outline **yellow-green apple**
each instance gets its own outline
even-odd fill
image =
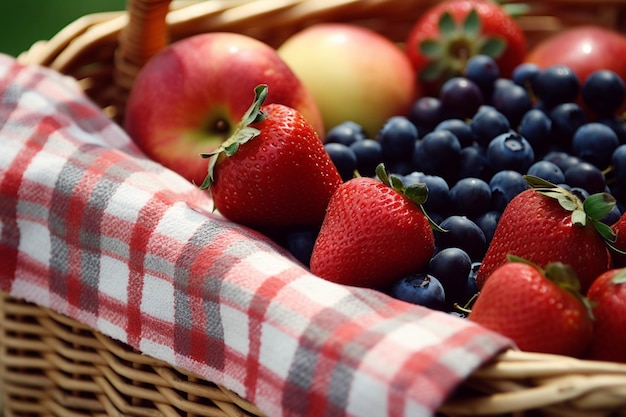
[[[375,136],[388,117],[407,113],[417,94],[415,75],[410,62],[401,47],[382,35],[367,28],[345,23],[317,23],[294,34],[278,47],[278,53],[293,70],[313,94],[322,113],[324,124],[327,130],[342,122],[350,120],[361,124],[368,135]]]
[[[173,43],[150,59],[138,74],[130,93],[124,119],[124,127],[129,135],[149,157],[197,184],[201,184],[207,174],[208,162],[199,155],[212,152],[232,133],[253,100],[255,87],[260,84],[268,85],[267,103],[280,103],[298,110],[314,128],[322,141],[324,129],[320,112],[312,95],[294,73],[279,56],[276,49],[261,41],[246,35],[222,32],[216,32],[191,36]]]

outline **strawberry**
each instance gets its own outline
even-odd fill
[[[326,215],[313,249],[310,264],[311,272],[330,281],[348,285],[381,289],[386,288],[405,275],[417,271],[428,263],[434,251],[434,234],[432,228],[436,226],[430,222],[421,205],[426,199],[427,189],[425,184],[417,184],[404,187],[401,180],[394,176],[389,177],[382,163],[376,170],[378,178],[362,177],[353,178],[340,186],[330,201]]]
[[[549,263],[543,271],[536,265],[510,257],[510,261],[497,268],[485,283],[470,311],[468,319],[509,338],[523,351],[536,352],[582,357],[587,349],[592,337],[592,320],[590,303],[581,295],[579,283],[572,268],[561,263]]]
[[[611,230],[612,229],[616,236],[611,253],[614,268],[622,268],[626,267],[626,213],[621,215],[620,219],[611,226]]]
[[[626,363],[626,350],[624,346],[626,342],[626,269],[616,268],[601,274],[593,283],[587,294],[588,299],[595,304],[594,309],[595,319],[594,323],[593,338],[588,355],[589,359]]]
[[[212,153],[201,155],[209,159],[209,172],[200,189],[210,189],[216,210],[231,221],[257,229],[289,227],[299,225],[320,225],[323,220],[328,202],[342,180],[316,132],[300,113],[294,109],[280,104],[262,105],[267,93],[267,85],[258,85],[255,90],[254,102],[243,117],[234,134]]]
[[[512,16],[501,6],[494,1],[484,0],[448,0],[435,5],[423,13],[411,29],[406,41],[406,51],[427,93],[434,94],[444,81],[452,77],[462,75],[467,60],[472,56],[478,54],[488,55],[495,59],[503,76],[509,77],[516,66],[523,62],[527,48],[524,33]]]
[[[615,199],[607,193],[599,193],[586,198],[584,203],[573,194],[562,188],[533,176],[525,176],[531,188],[522,192],[512,199],[503,212],[477,275],[477,282],[479,287],[483,286],[493,272],[506,261],[507,255],[512,254],[544,267],[549,263],[558,261],[571,266],[578,276],[584,293],[596,277],[611,267],[611,259],[605,240],[612,241],[615,237],[610,228],[598,220],[604,217],[615,204]]]

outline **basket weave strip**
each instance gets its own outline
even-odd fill
[[[255,407],[231,392],[199,377],[133,350],[129,346],[109,338],[68,317],[3,294],[0,299],[0,389],[5,416],[47,415],[80,416],[118,415],[131,416],[194,416],[223,417],[262,416],[261,412]]]

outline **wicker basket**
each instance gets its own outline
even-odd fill
[[[203,379],[135,351],[73,320],[3,294],[0,298],[0,386],[4,416],[48,415],[71,416],[261,416],[260,411],[231,392]],[[232,31],[250,35],[276,46],[297,30],[316,21],[339,21],[357,23],[374,29],[399,42],[403,40],[414,19],[436,0],[227,0],[195,1],[129,0],[128,11],[88,15],[68,26],[50,40],[37,43],[18,57],[21,62],[47,66],[78,79],[87,94],[115,120],[122,122],[125,100],[137,72],[148,59],[171,41],[206,31]],[[444,416],[487,415],[626,416],[626,365],[576,360],[560,356],[508,351],[474,373],[440,410]],[[591,23],[626,31],[626,0],[538,0],[523,2],[531,8],[520,21],[531,45],[548,35],[570,26]]]

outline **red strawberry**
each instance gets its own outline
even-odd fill
[[[434,251],[434,234],[429,219],[425,214],[421,205],[425,200],[427,192],[425,184],[412,185],[405,188],[397,177],[389,177],[381,164],[377,170],[378,179],[366,177],[354,178],[341,185],[331,199],[325,218],[313,249],[310,265],[312,273],[328,280],[342,284],[380,289],[388,287],[403,276],[418,270],[427,264]]]
[[[591,340],[592,334],[592,320],[590,305],[579,292],[579,284],[572,269],[568,266],[558,263],[549,264],[544,271],[535,265],[524,262],[508,262],[495,270],[480,292],[469,314],[468,319],[510,338],[523,351],[549,353],[579,357],[583,356]]]
[[[613,244],[613,248],[617,250],[611,250],[611,254],[613,261],[613,266],[617,268],[621,268],[626,267],[626,213],[621,216],[619,220],[611,226],[611,230],[612,229],[616,236],[615,240]]]
[[[448,78],[462,74],[467,60],[472,56],[478,54],[489,55],[495,59],[503,76],[510,76],[514,68],[523,62],[527,47],[524,33],[517,23],[505,9],[494,1],[484,0],[450,0],[439,3],[427,10],[414,25],[406,41],[407,53],[417,73],[422,81],[428,83],[430,93],[435,93],[439,85]]]
[[[328,202],[342,180],[317,134],[300,113],[289,107],[278,104],[262,105],[267,93],[267,85],[259,85],[255,90],[255,100],[241,122],[236,132],[213,153],[202,156],[210,158],[209,173],[201,186],[202,190],[210,188],[216,209],[231,221],[258,229],[284,227],[299,225],[320,225],[323,220]]]
[[[588,356],[589,359],[626,363],[626,322],[626,269],[611,269],[596,279],[589,290],[587,296],[591,302],[595,303],[594,312],[595,316],[593,338]]]
[[[517,195],[506,207],[500,219],[494,235],[478,272],[477,279],[479,287],[484,285],[494,271],[505,262],[509,254],[525,259],[542,267],[552,262],[560,262],[572,266],[580,281],[584,293],[596,277],[611,267],[611,258],[604,239],[611,240],[615,238],[610,228],[599,221],[603,217],[611,210],[615,203],[615,199],[607,193],[593,194],[582,203],[575,195],[560,187],[535,177],[526,176],[531,188]]]

